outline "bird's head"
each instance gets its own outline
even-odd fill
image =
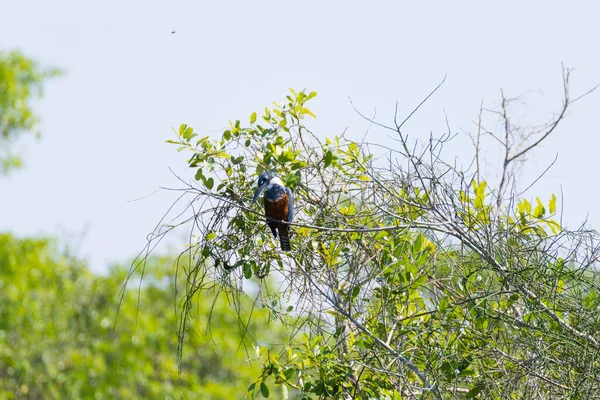
[[[265,171],[260,174],[258,181],[258,186],[255,193],[252,203],[256,201],[262,192],[264,190],[271,185],[276,184],[283,186],[281,179],[274,173],[270,171]]]

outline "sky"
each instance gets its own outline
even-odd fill
[[[310,128],[326,137],[347,131],[350,137],[380,141],[389,140],[385,132],[372,128],[354,112],[349,99],[362,111],[389,124],[397,101],[400,114],[406,114],[446,76],[445,84],[406,125],[406,132],[415,137],[444,133],[447,115],[452,132],[460,134],[449,156],[468,160],[472,150],[465,132],[473,132],[481,101],[488,107],[498,106],[501,88],[508,97],[522,96],[521,106],[514,111],[523,125],[543,123],[561,108],[561,64],[577,68],[571,77],[574,96],[600,83],[600,53],[598,49],[600,5],[587,1],[427,1],[305,1],[301,2],[261,1],[115,1],[91,2],[69,1],[0,1],[0,50],[18,49],[44,64],[62,68],[66,75],[48,82],[44,99],[35,105],[41,117],[41,140],[23,142],[24,168],[0,179],[0,230],[22,235],[55,235],[96,272],[103,272],[114,262],[125,262],[143,248],[147,237],[177,195],[157,188],[178,185],[169,168],[188,180],[194,173],[185,166],[186,156],[164,141],[173,138],[172,128],[186,123],[207,134],[219,134],[231,119],[247,120],[251,113],[284,98],[289,87],[319,92],[310,109],[318,116]],[[519,174],[524,183],[534,178],[559,154],[555,166],[530,192],[543,198],[562,191],[565,220],[572,228],[587,218],[594,228],[600,223],[597,177],[600,128],[596,118],[600,110],[600,90],[574,104],[565,121],[531,157]],[[491,150],[483,157],[490,174],[499,173],[499,153]],[[171,238],[171,250],[181,247],[182,237]]]

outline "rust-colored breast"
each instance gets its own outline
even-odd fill
[[[288,208],[289,200],[287,194],[284,194],[281,198],[277,200],[272,202],[265,198],[264,201],[265,212],[266,216],[272,218],[282,220],[286,220],[288,213]]]

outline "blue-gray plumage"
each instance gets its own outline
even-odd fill
[[[294,211],[294,199],[293,194],[290,189],[284,186],[281,180],[277,175],[270,171],[265,171],[259,175],[258,186],[252,202],[253,204],[264,190],[264,201],[265,215],[269,218],[288,222],[292,222]],[[291,247],[289,241],[289,225],[267,219],[267,223],[275,238],[278,232],[282,251],[290,251]]]

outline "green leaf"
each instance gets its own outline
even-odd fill
[[[422,234],[418,234],[416,239],[413,245],[413,251],[418,252],[423,248],[423,246],[424,238]]]
[[[539,197],[535,199],[537,200],[536,201],[537,205],[534,211],[533,216],[536,218],[540,218],[544,216],[545,212],[545,208]]]
[[[183,138],[187,141],[189,141],[192,137],[193,132],[193,128],[191,127],[187,127],[183,133]]]
[[[375,235],[375,236],[373,240],[376,241],[377,241],[388,236],[389,234],[389,232],[384,230],[379,232]]]
[[[304,384],[303,389],[304,392],[310,392],[311,389],[313,385],[312,386],[312,382],[308,381],[307,380]]]
[[[204,181],[204,185],[210,190],[214,187],[214,179],[211,177]]]
[[[291,368],[287,368],[283,373],[284,376],[286,380],[290,380],[294,377],[296,373],[295,369]]]
[[[293,152],[287,151],[283,151],[278,158],[280,162],[285,163],[291,161],[295,159],[295,155]]]
[[[531,214],[531,205],[529,201],[525,199],[522,201],[523,207],[523,208],[526,214]]]
[[[482,181],[478,186],[474,180],[473,179],[472,184],[475,196],[473,203],[473,205],[475,209],[480,210],[484,208],[485,194],[486,185],[487,185],[485,181]]]
[[[476,385],[467,392],[466,397],[468,399],[473,399],[477,397],[477,396],[485,387],[483,383],[477,383]]]
[[[307,114],[308,115],[312,116],[313,118],[317,118],[316,117],[310,110],[306,108],[302,108],[300,111],[300,114],[303,115]]]
[[[301,179],[301,177],[298,173],[300,172],[298,171],[295,173],[286,174],[284,178],[284,184],[289,187],[294,188],[297,186]]]
[[[202,253],[201,253],[204,258],[208,257],[210,254],[210,250],[208,246],[206,246],[202,249]]]
[[[476,191],[476,195],[481,197],[484,198],[485,194],[485,190],[487,185],[485,181],[482,181],[477,187]]]
[[[179,128],[179,136],[183,136],[184,133],[187,128],[187,124],[181,124]]]
[[[295,162],[291,164],[291,169],[294,170],[295,170],[307,167],[308,165],[306,162],[302,161],[295,161]]]
[[[252,276],[252,268],[250,263],[244,263],[243,266],[243,274],[246,279],[250,279]]]
[[[556,195],[554,194],[553,193],[550,201],[549,204],[549,210],[551,214],[554,214],[556,211]]]
[[[519,294],[512,294],[507,301],[506,308],[511,307],[519,298]]]
[[[231,131],[229,130],[225,130],[227,131],[224,131],[223,135],[223,139],[227,141],[231,139]]]
[[[257,118],[257,113],[255,112],[253,112],[250,117],[250,124],[254,124]]]
[[[206,235],[205,239],[207,240],[211,240],[215,238],[217,237],[215,236],[217,236],[215,232],[210,232],[210,233]]]
[[[201,168],[199,168],[196,173],[195,175],[195,179],[198,181],[200,180],[204,180],[204,177],[203,172]]]
[[[356,210],[353,204],[350,204],[346,207],[339,207],[339,212],[343,215],[349,216],[354,215],[356,214]]]
[[[329,150],[328,150],[325,156],[325,163],[324,167],[327,168],[331,163],[333,159],[333,155],[331,151]]]
[[[438,308],[440,312],[444,312],[448,307],[449,306],[449,302],[447,297],[442,297],[439,302],[438,307]]]
[[[427,280],[427,275],[423,274],[421,275],[411,283],[411,287],[416,289],[417,288],[423,285]]]
[[[269,390],[267,386],[264,382],[261,382],[260,387],[260,391],[263,397],[268,398],[269,396]]]

